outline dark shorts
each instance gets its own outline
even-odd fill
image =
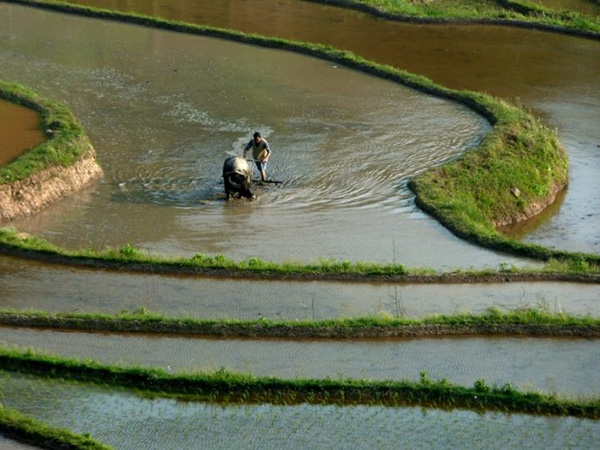
[[[255,161],[257,167],[259,171],[266,170],[267,164],[267,162]]]

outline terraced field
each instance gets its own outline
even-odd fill
[[[382,80],[275,50],[256,50],[240,44],[214,42],[192,56],[183,50],[201,47],[204,38],[33,9],[2,1],[1,79],[24,83],[69,105],[85,125],[107,174],[103,182],[32,217],[13,222],[17,228],[68,248],[134,245],[146,251],[170,255],[222,251],[237,258],[264,256],[277,260],[320,258],[389,261],[437,269],[539,265],[538,261],[506,255],[463,242],[416,208],[406,179],[473,146],[490,130],[486,121],[461,106],[398,89]],[[61,320],[38,328],[2,326],[1,402],[53,427],[64,427],[117,448],[307,448],[386,448],[405,445],[414,448],[595,448],[600,437],[598,390],[597,322],[575,326],[589,337],[525,336],[458,336],[381,339],[307,339],[235,337],[175,335],[64,331]],[[362,283],[197,277],[71,267],[6,256],[0,256],[1,308],[45,310],[50,313],[100,313],[161,322],[148,311],[158,311],[170,318],[237,319],[294,326],[300,320],[376,316],[384,322],[403,317],[420,318],[433,314],[534,308],[560,321],[565,315],[597,317],[598,283],[593,280],[488,284],[406,285],[398,279]],[[586,65],[561,85],[561,68],[533,87],[519,67],[471,70],[470,78],[454,79],[461,67],[449,72],[442,61],[431,67],[436,81],[456,87],[491,91],[526,104],[557,126],[572,162],[570,187],[558,212],[522,238],[554,247],[597,253],[599,226],[594,212],[597,153],[589,143],[600,141],[593,118],[598,109],[594,57],[600,54],[597,40],[545,33],[555,53],[572,47]],[[376,20],[364,13],[296,1],[261,6],[270,27],[251,25],[244,1],[224,11],[221,1],[203,5],[201,18],[191,4],[163,2],[139,12],[348,48],[367,58],[405,68],[437,59],[433,38],[422,54],[395,60],[385,43],[361,42],[343,23],[361,23],[360,29],[412,34],[431,26]],[[262,192],[263,201],[251,206],[223,206],[219,184],[211,177],[225,154],[236,152],[254,124],[291,137],[278,139],[280,163],[272,169],[291,180],[282,190]],[[540,33],[510,27],[435,25],[436,32],[472,33],[472,40],[509,32],[521,48],[536,46],[523,39]],[[373,161],[352,160],[341,166],[308,150],[314,146],[327,154],[342,156],[352,142],[373,152]],[[199,90],[223,106],[206,117],[201,95],[184,97],[202,83],[221,86],[215,91]],[[221,77],[192,76],[193,58],[218,61]],[[269,103],[274,112],[264,115],[243,100],[268,100],[269,82],[281,104]],[[139,71],[128,72],[115,48],[125,51],[131,46],[140,58]],[[223,149],[208,170],[191,162],[215,148]],[[400,174],[388,151],[400,152],[414,143]],[[41,51],[25,39],[39,30],[46,33],[47,48]],[[280,73],[269,77],[250,68],[257,59]],[[181,381],[180,375],[215,372],[215,379]],[[468,50],[445,49],[453,60],[475,58]],[[77,42],[93,27],[93,42],[76,53]],[[331,175],[337,171],[358,179],[354,187]],[[119,375],[119,367],[140,366],[139,373]],[[120,168],[123,153],[137,164]],[[93,4],[118,9],[121,2],[97,2]],[[100,366],[78,366],[85,359],[99,360]],[[152,58],[165,66],[164,74],[150,65]],[[451,137],[443,146],[433,129]],[[296,147],[304,150],[303,166],[297,163]],[[50,438],[32,440],[55,449]],[[383,394],[382,379],[396,383]],[[590,92],[590,101],[579,103],[581,92]],[[584,202],[591,209],[572,214]],[[266,234],[252,238],[243,229]],[[58,355],[47,362],[39,353]],[[532,58],[521,65],[544,63]],[[565,225],[575,231],[565,238]],[[309,242],[322,230],[324,238]],[[317,167],[328,176],[314,176]],[[422,148],[431,152],[420,161]],[[252,374],[238,378],[230,372]],[[339,192],[353,192],[350,200]],[[490,59],[505,57],[492,52]]]

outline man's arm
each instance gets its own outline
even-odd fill
[[[243,158],[246,158],[247,152],[250,148],[252,145],[252,141],[250,141],[243,149]]]

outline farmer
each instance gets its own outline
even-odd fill
[[[251,147],[253,158],[260,173],[262,181],[267,181],[266,167],[272,152],[271,151],[268,142],[262,138],[260,132],[256,131],[253,135],[253,139],[249,141],[243,150],[243,157],[245,158],[248,151]]]

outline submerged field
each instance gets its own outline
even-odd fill
[[[7,17],[33,34],[29,20],[36,15],[48,36],[54,26],[57,34],[54,54],[30,55],[13,28],[5,27],[0,36],[12,36],[13,54],[3,53],[3,73],[70,104],[106,160],[109,176],[98,186],[30,219],[17,223],[17,227],[70,247],[115,245],[120,258],[136,260],[140,248],[179,256],[187,249],[207,248],[210,252],[245,246],[236,256],[246,257],[271,251],[280,258],[324,257],[394,261],[396,270],[404,271],[402,264],[442,267],[507,267],[524,262],[467,244],[455,238],[412,205],[405,179],[480,142],[489,125],[461,107],[412,93],[326,63],[264,50],[257,58],[252,47],[213,41],[197,54],[184,51],[183,41],[194,49],[198,39],[91,19],[80,19],[9,6]],[[49,370],[36,368],[35,351],[25,352],[20,370],[36,376],[4,371],[0,381],[3,407],[14,408],[53,427],[65,427],[119,448],[209,447],[214,448],[272,448],[341,447],[384,448],[402,442],[428,447],[539,448],[593,448],[598,436],[594,341],[520,338],[442,338],[391,343],[383,341],[239,341],[225,337],[194,340],[187,337],[98,335],[87,333],[3,329],[2,343],[24,345],[63,354],[69,348],[78,359],[102,359],[112,350],[122,350],[105,362],[116,366],[100,369],[108,376],[115,367],[142,364],[175,373],[183,369],[168,361],[181,350],[186,371],[215,370],[218,379],[205,385],[200,396],[170,398],[166,391],[136,392],[117,383],[99,387],[100,374],[75,383],[46,378],[46,373],[70,378],[68,364]],[[118,314],[125,306],[139,316],[161,323],[144,309],[149,298],[159,310],[181,309],[171,316],[257,318],[284,319],[276,296],[300,296],[289,313],[293,318],[344,317],[351,310],[366,311],[360,298],[344,303],[346,285],[314,282],[313,288],[261,281],[251,287],[230,279],[198,283],[194,280],[156,275],[116,277],[112,272],[44,267],[19,260],[19,264],[0,264],[9,281],[0,286],[8,307],[23,308],[19,294],[31,309],[86,309]],[[277,174],[291,176],[288,191],[264,194],[271,202],[225,209],[218,198],[220,187],[196,161],[198,155],[216,148],[224,155],[238,151],[247,129],[267,126],[280,150]],[[318,391],[348,378],[412,380],[419,395],[434,390],[439,397],[415,397],[417,406],[400,406],[410,396],[396,393],[394,406],[380,406],[373,394],[378,388],[368,380],[359,389],[350,384],[320,403]],[[407,295],[416,310],[421,310],[420,295],[435,301],[445,291],[426,292],[389,284],[371,295],[369,309],[387,319],[404,316]],[[360,13],[290,1],[288,7],[316,11],[331,24],[315,27],[308,41],[327,42],[321,31],[336,31],[336,18],[356,20]],[[508,297],[518,307],[528,295],[538,304],[554,305],[560,322],[562,297],[579,291],[576,285],[560,294],[516,288]],[[266,224],[257,219],[256,209],[271,221],[269,231],[281,228],[275,213],[279,208],[295,225],[266,243],[247,236]],[[292,386],[295,382],[268,380],[272,377],[317,376],[312,398],[302,388],[271,395],[265,384]],[[349,159],[347,166],[310,151],[311,145],[327,155],[346,155],[358,135],[374,160]],[[271,113],[235,113],[237,101],[266,102],[275,85],[283,104],[270,103]],[[569,300],[580,316],[595,315],[597,283],[591,282],[583,295]],[[396,160],[386,154],[393,144],[409,141],[415,150],[403,156],[416,164],[403,174],[395,169]],[[118,28],[137,46],[138,63],[116,60],[106,43],[127,50]],[[546,35],[565,49],[576,43],[582,59],[598,54],[597,43]],[[26,288],[22,270],[41,280],[40,273],[56,271],[67,284],[51,288],[42,282]],[[567,249],[597,252],[589,221],[578,221],[584,232]],[[187,99],[181,92],[198,88],[195,58],[203,56],[209,68],[206,89]],[[225,227],[203,234],[199,209],[207,216],[226,213]],[[504,84],[489,84],[503,93],[521,89],[525,103],[535,95],[509,75]],[[319,179],[315,169],[340,170],[347,175],[365,177],[351,188],[343,177]],[[267,61],[288,79],[248,71],[256,59]],[[191,21],[191,10],[159,2],[154,9]],[[568,128],[567,150],[576,157],[576,175],[583,144],[570,145],[578,128]],[[300,229],[335,230],[310,243]],[[78,48],[72,33],[83,35],[96,26],[92,42]],[[526,397],[527,410],[519,406],[520,391],[543,391],[548,397]],[[461,402],[443,396],[457,392],[446,379],[467,387]],[[139,166],[119,168],[124,146]],[[216,5],[214,22],[231,20],[226,28],[235,28],[236,13],[221,16]],[[258,380],[230,375],[219,367],[258,374]],[[588,84],[581,72],[570,78],[575,91]],[[479,5],[491,15],[503,12],[494,1]],[[473,297],[473,289],[455,292],[456,304],[466,304],[459,296]],[[573,371],[585,379],[586,383],[563,383]],[[293,33],[294,27],[269,27],[275,35]],[[212,106],[197,103],[207,92],[215,97]],[[238,227],[239,242],[227,236],[226,227]],[[142,373],[139,379],[162,380],[165,374]],[[360,239],[371,222],[379,224],[368,239]],[[560,118],[553,98],[547,119]],[[583,141],[594,139],[592,127],[583,127]],[[504,395],[495,413],[484,409]],[[182,348],[191,343],[195,353],[191,360]],[[505,307],[505,300],[491,299],[487,305]],[[304,166],[299,175],[295,160],[301,153]],[[486,72],[472,77],[485,87]],[[119,2],[96,2],[99,6],[117,8]],[[566,407],[561,398],[582,396]],[[443,146],[432,130],[449,137]],[[244,76],[252,76],[253,90],[243,83]],[[540,358],[539,343],[548,353],[546,362]],[[376,44],[366,56],[378,60]],[[337,37],[350,43],[354,38],[338,32]],[[133,133],[124,123],[135,116]],[[117,278],[121,287],[111,292],[110,286]],[[338,268],[347,271],[352,264],[343,261]],[[73,96],[69,83],[77,87],[80,97]],[[387,29],[387,21],[378,21],[377,29]],[[316,191],[306,190],[317,176]],[[357,391],[365,404],[355,406]],[[137,351],[124,350],[135,340]],[[249,259],[256,270],[263,262]],[[579,329],[598,326],[579,322]],[[63,348],[51,336],[64,338]],[[552,95],[533,105],[540,108]],[[152,123],[150,110],[161,120]],[[344,196],[350,189],[357,201]],[[421,149],[431,151],[422,161]],[[198,126],[205,141],[197,140]],[[398,120],[398,104],[405,108]],[[477,291],[484,304],[485,290]],[[321,261],[323,268],[337,263]],[[247,58],[248,66],[235,67]],[[301,228],[295,218],[307,221]],[[293,23],[303,23],[299,13]],[[589,269],[581,258],[580,269]]]

